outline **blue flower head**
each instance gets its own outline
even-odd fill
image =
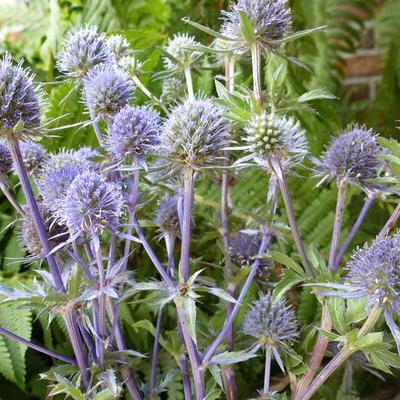
[[[116,115],[108,133],[107,148],[112,157],[117,160],[126,161],[130,158],[135,157],[140,157],[154,150],[154,146],[159,145],[159,133],[161,120],[159,114],[153,110],[147,107],[140,107],[126,106]]]
[[[75,237],[83,233],[93,233],[107,229],[115,232],[118,228],[123,205],[122,196],[119,186],[115,183],[107,182],[99,173],[90,171],[77,175],[69,187],[63,203],[62,212],[62,219],[68,227],[73,237]]]
[[[162,144],[166,157],[170,159],[173,167],[178,168],[187,166],[195,169],[219,164],[223,158],[223,150],[230,142],[229,138],[230,124],[228,120],[224,117],[224,109],[214,104],[211,100],[203,99],[197,99],[195,100],[189,100],[173,109],[164,125],[162,133]]]
[[[287,0],[238,0],[232,7],[230,11],[222,11],[222,23],[221,33],[225,36],[233,39],[232,45],[234,50],[239,53],[245,51],[250,47],[243,35],[240,24],[240,13],[243,13],[248,19],[253,27],[257,42],[264,48],[275,50],[278,46],[276,41],[284,38],[289,33],[291,22],[291,15],[287,4]]]
[[[194,37],[186,34],[176,34],[171,38],[169,39],[167,44],[166,51],[177,61],[175,62],[166,56],[164,58],[164,64],[166,69],[184,68],[189,66],[199,59],[201,53],[189,49],[190,46],[194,46],[199,44]]]
[[[155,222],[162,234],[171,234],[175,236],[180,236],[180,228],[178,212],[177,207],[177,197],[175,196],[172,197],[168,196],[161,201],[156,213]]]
[[[133,86],[127,73],[121,68],[113,64],[101,64],[90,70],[84,81],[84,99],[90,113],[93,118],[101,118],[106,119],[112,117],[127,105],[133,93]]]
[[[11,170],[13,165],[13,162],[11,154],[9,150],[6,142],[2,139],[0,139],[0,181],[6,177],[7,175]]]
[[[37,173],[47,159],[48,155],[46,151],[43,146],[38,143],[34,142],[30,140],[20,142],[20,146],[21,152],[24,164],[26,168],[29,173],[33,174]]]
[[[381,149],[376,140],[376,136],[372,130],[363,126],[355,125],[344,132],[334,139],[323,155],[321,162],[318,166],[317,175],[323,175],[324,179],[335,179],[339,182],[344,181],[363,186],[366,185],[368,180],[377,177],[379,169],[382,167],[382,160],[378,157],[381,152]]]
[[[0,136],[8,136],[11,134],[18,134],[18,132],[13,132],[13,130],[18,124],[22,124],[22,129],[18,129],[25,134],[33,134],[41,123],[39,98],[41,94],[33,83],[33,75],[27,70],[22,67],[21,63],[14,65],[7,53],[0,61]]]
[[[99,34],[96,27],[92,26],[83,27],[79,26],[72,29],[68,34],[63,48],[57,55],[57,67],[59,71],[68,75],[73,78],[77,78],[81,82],[90,70],[95,66],[102,63],[112,62],[112,56],[106,41],[104,34]]]
[[[256,301],[252,305],[246,314],[242,326],[242,332],[247,335],[253,336],[258,342],[263,347],[269,346],[277,348],[285,342],[289,342],[296,338],[299,334],[298,329],[298,322],[296,321],[295,314],[292,308],[286,305],[283,299],[273,302],[272,293],[262,296]]]
[[[116,35],[111,35],[107,37],[106,42],[107,45],[111,54],[114,58],[117,63],[124,57],[130,56],[132,52],[129,47],[129,44],[125,36],[118,34],[114,34]]]

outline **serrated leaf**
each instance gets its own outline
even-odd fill
[[[375,333],[370,333],[362,337],[357,339],[353,344],[355,346],[360,350],[367,352],[369,351],[378,350],[382,349],[383,339],[383,333],[381,332],[373,332]]]

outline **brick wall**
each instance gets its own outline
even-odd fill
[[[375,97],[377,84],[381,76],[382,71],[382,67],[380,62],[379,51],[376,44],[376,33],[374,29],[374,20],[363,14],[359,14],[365,22],[365,28],[362,34],[359,46],[355,54],[347,55],[346,54],[343,67],[344,73],[343,89],[345,94],[349,95],[354,100],[370,100]]]

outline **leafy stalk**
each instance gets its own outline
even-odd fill
[[[325,367],[320,373],[313,381],[305,392],[301,398],[301,400],[309,400],[317,391],[324,382],[354,353],[358,350],[356,346],[346,345],[336,355]],[[380,316],[382,312],[382,308],[377,304],[371,311],[367,319],[364,324],[359,331],[357,335],[358,339],[366,335],[372,330]]]

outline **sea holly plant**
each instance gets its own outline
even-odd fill
[[[303,127],[297,111],[313,113],[312,102],[335,99],[322,87],[293,95],[282,91],[281,79],[288,62],[301,69],[305,65],[287,54],[286,42],[319,32],[322,27],[300,32],[292,30],[290,8],[285,0],[240,0],[221,14],[221,30],[215,31],[191,21],[185,22],[215,38],[211,45],[200,44],[193,35],[177,34],[166,42],[162,71],[154,71],[153,79],[163,79],[170,87],[160,97],[148,90],[138,77],[140,63],[125,36],[101,34],[95,26],[77,26],[68,34],[56,60],[58,71],[81,94],[88,118],[77,125],[91,126],[98,141],[96,148],[61,149],[54,153],[46,150],[53,121],[43,118],[46,97],[30,72],[6,54],[0,62],[0,188],[15,210],[28,263],[36,270],[33,281],[11,287],[0,286],[1,301],[33,310],[49,324],[64,323],[73,356],[29,341],[0,326],[0,334],[53,358],[55,365],[41,377],[49,381],[49,396],[64,395],[72,399],[151,398],[169,397],[201,400],[221,398],[238,399],[248,395],[263,399],[285,398],[310,399],[332,374],[345,365],[345,382],[351,381],[349,364],[360,355],[369,371],[387,373],[399,367],[400,335],[398,324],[400,285],[399,237],[390,233],[400,215],[398,206],[378,236],[351,254],[349,249],[373,202],[397,201],[399,144],[383,140],[371,129],[354,123],[335,136],[320,156],[309,154],[308,133]],[[332,180],[337,186],[337,205],[333,221],[330,254],[325,254],[304,240],[297,218],[291,194],[290,182],[313,180],[316,188]],[[236,207],[232,193],[250,170],[252,179],[265,180],[265,203],[260,214]],[[367,194],[366,202],[349,233],[343,228],[347,194],[350,190]],[[198,91],[193,75],[205,67],[214,72],[215,97]],[[131,339],[140,328],[154,336],[135,349]],[[221,197],[218,205],[199,195],[207,184]],[[220,215],[211,223],[202,206],[214,207]],[[14,185],[17,177],[26,201],[18,202]],[[313,319],[303,317],[306,302],[313,303]],[[277,64],[275,71],[263,81],[263,67]],[[138,104],[137,89],[147,96],[149,104]],[[244,375],[252,378],[251,389],[240,387]],[[246,69],[247,55],[251,56],[251,76],[241,76]],[[142,318],[148,308],[156,315],[155,321]],[[245,374],[249,364],[258,366],[251,375]],[[207,247],[198,246],[212,232]]]

